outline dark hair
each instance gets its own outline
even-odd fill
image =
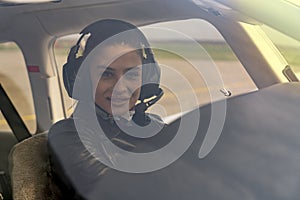
[[[112,19],[106,19],[97,22],[85,28],[83,31],[92,32],[92,33],[87,40],[82,57],[86,57],[95,47],[103,42],[109,41],[106,45],[122,44],[126,44],[134,48],[143,59],[143,48],[149,48],[149,44],[147,40],[141,31],[137,27],[132,24],[123,21]],[[131,31],[130,34],[120,34],[127,31]],[[113,37],[113,40],[108,40],[110,38]],[[99,26],[100,24],[101,22],[101,26]],[[101,27],[101,29],[98,28]]]

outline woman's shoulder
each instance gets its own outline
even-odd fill
[[[74,143],[78,140],[78,136],[73,118],[69,118],[67,119],[61,120],[52,125],[48,133],[48,143],[50,146],[53,145],[64,143],[64,144],[69,143]]]
[[[64,119],[59,121],[52,125],[49,131],[49,135],[56,134],[72,130],[76,129],[75,128],[74,122],[73,118],[66,118],[68,119]]]

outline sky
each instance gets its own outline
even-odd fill
[[[191,37],[197,40],[224,40],[223,38],[217,30],[212,25],[205,21],[200,19],[192,19],[188,20],[184,20],[173,22],[167,22],[150,25],[146,26],[149,31],[146,31],[142,28],[148,38],[155,40],[158,39],[162,39],[171,40],[178,39],[183,34],[187,36],[185,37]],[[161,28],[161,31],[157,30],[159,28]],[[153,31],[150,30],[149,30],[153,27]],[[155,31],[154,28],[156,29]]]

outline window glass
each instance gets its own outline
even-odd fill
[[[221,35],[214,26],[203,20],[195,19],[186,20],[156,24],[144,28],[147,36],[153,46],[160,48],[154,50],[157,61],[163,66],[167,66],[176,70],[185,78],[175,77],[164,67],[162,67],[162,81],[168,89],[165,89],[165,96],[160,102],[162,106],[157,107],[157,111],[163,116],[167,116],[196,107],[193,102],[189,100],[190,96],[180,101],[178,96],[184,96],[191,94],[195,95],[197,100],[198,106],[207,104],[217,99],[213,98],[214,94],[218,93],[226,95],[235,96],[257,90],[257,87],[229,46]],[[188,80],[189,84],[191,85],[191,89],[182,85],[185,81],[184,79]],[[161,29],[164,31],[155,31],[148,30],[149,27]],[[216,82],[223,81],[223,86]],[[216,67],[216,71],[209,70]],[[175,92],[170,90],[176,88]],[[174,88],[169,86],[174,84]]]
[[[64,104],[64,109],[67,117],[69,117],[72,113],[74,109],[76,104],[75,100],[69,97],[65,89],[64,90],[64,85],[62,73],[63,66],[66,62],[67,60],[67,56],[69,52],[71,47],[75,45],[77,40],[78,40],[79,35],[77,34],[73,34],[75,35],[70,35],[63,37],[57,39],[54,44],[54,51],[56,63],[56,65],[58,69],[59,77],[62,88],[63,87],[62,91]]]
[[[257,89],[254,83],[228,45],[218,31],[210,24],[204,20],[196,19],[187,20],[155,24],[141,27],[141,29],[149,40],[156,59],[161,67],[161,84],[165,93],[162,99],[151,108],[150,112],[158,114],[163,117],[165,117],[192,109],[200,105],[204,105],[212,101],[211,93],[216,93],[234,96],[249,92]],[[60,38],[55,42],[55,54],[58,68],[60,72],[63,65],[66,61],[67,54],[71,46],[75,44],[79,36],[77,35]],[[213,81],[209,74],[209,69],[215,67],[217,70],[213,76],[217,76],[219,80],[225,83],[221,86]],[[66,108],[72,107],[72,102],[65,93]]]
[[[270,27],[265,25],[262,26],[263,29],[269,37],[279,50],[283,56],[298,78],[299,80],[300,78],[300,42]]]
[[[12,42],[0,43],[0,60],[1,65],[0,70],[0,82],[2,86],[12,102],[27,127],[31,133],[34,133],[36,129],[36,124],[34,108],[31,89],[27,71],[24,59],[21,51],[15,43]],[[0,117],[0,131],[11,131],[1,112]]]

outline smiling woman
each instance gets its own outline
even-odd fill
[[[100,20],[86,27],[82,32],[83,34],[75,46],[71,48],[68,58],[68,62],[63,66],[63,72],[65,87],[70,97],[75,98],[79,101],[76,109],[72,116],[53,125],[50,130],[48,143],[53,172],[61,185],[66,188],[65,198],[96,198],[98,187],[93,183],[101,178],[106,162],[113,163],[116,158],[108,144],[100,144],[110,142],[115,145],[133,149],[134,151],[139,141],[136,137],[141,138],[148,134],[148,137],[156,134],[165,127],[160,117],[149,113],[145,113],[146,109],[159,100],[163,93],[159,87],[160,69],[154,59],[152,52],[145,36],[134,25],[118,20]],[[86,33],[90,33],[82,57],[76,57],[80,41]],[[94,190],[95,194],[91,193],[87,194],[86,190]],[[127,131],[131,132],[135,137],[126,135]],[[96,125],[92,124],[96,119]]]
[[[136,51],[133,51],[125,54],[116,60],[107,67],[98,67],[94,70],[91,70],[92,81],[95,92],[95,100],[96,104],[102,108],[107,112],[112,115],[122,115],[129,110],[133,110],[136,103],[140,95],[140,86],[142,82],[142,70],[141,68],[142,62],[140,58]],[[130,52],[131,48],[122,45],[109,48],[103,51],[107,51],[111,56],[113,52],[118,52],[119,50],[129,48]],[[100,57],[101,61],[106,61],[101,57]],[[100,80],[98,81],[100,74],[101,76]]]
[[[21,96],[33,96],[35,112],[29,114],[36,123],[36,134],[12,147],[2,135],[15,139],[11,133],[2,131],[0,141],[0,183],[3,178],[2,169],[10,172],[14,200],[67,199],[109,199],[178,200],[211,199],[215,200],[300,199],[300,150],[300,117],[300,83],[289,83],[281,71],[288,65],[298,64],[298,49],[274,44],[263,28],[265,24],[300,41],[299,7],[295,0],[210,0],[142,0],[63,0],[59,3],[17,4],[0,1],[0,42],[13,41],[20,47],[21,52],[1,55],[1,75],[12,72],[10,81],[4,78],[4,87],[19,111],[34,107]],[[128,31],[134,34],[127,41],[124,37],[108,42],[103,41],[114,35]],[[65,198],[53,198],[54,184],[64,193]],[[9,91],[13,82],[20,90],[12,89],[18,96],[12,97]],[[2,190],[10,185],[6,183],[0,190],[5,199],[10,193]],[[86,25],[96,22],[96,28],[83,29]],[[10,150],[10,170],[5,159]],[[104,26],[102,19],[116,19]],[[76,37],[60,38],[69,34],[80,33]],[[7,65],[6,59],[18,64]],[[28,84],[30,92],[23,90]],[[23,54],[24,59],[16,56]]]

